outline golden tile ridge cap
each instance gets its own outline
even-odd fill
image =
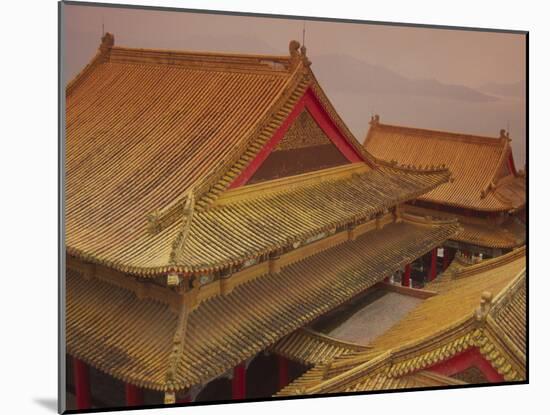
[[[514,278],[514,279],[507,284],[495,297],[493,300],[493,306],[490,315],[496,317],[499,312],[508,305],[515,295],[523,286],[526,280],[526,268],[523,268]]]
[[[502,167],[504,163],[506,163],[510,153],[511,153],[511,148],[508,139],[506,139],[506,135],[503,140],[502,135],[504,130],[501,130],[501,139],[504,144],[498,162],[497,162],[493,171],[490,175],[485,185],[482,189],[480,193],[480,198],[483,199],[490,193],[494,192],[497,188],[497,181],[496,176]],[[514,177],[513,173],[510,174]]]
[[[506,146],[510,140],[508,136],[502,137],[502,129],[499,137],[486,136],[471,134],[460,133],[451,131],[431,129],[426,129],[401,125],[381,123],[378,115],[374,115],[371,119],[369,132],[371,128],[374,131],[378,129],[397,131],[414,135],[427,136],[441,140],[461,141],[473,144],[482,144],[498,146]]]
[[[345,348],[352,348],[358,351],[366,351],[374,349],[372,346],[359,344],[354,342],[341,340],[337,338],[315,331],[308,327],[304,327],[299,330],[305,334],[303,335],[309,336],[313,338],[320,339],[324,342],[327,342],[333,345]]]
[[[292,59],[287,55],[255,54],[251,53],[225,52],[202,51],[194,50],[171,49],[155,48],[139,48],[123,46],[115,46],[112,51],[119,52],[125,52],[132,53],[137,55],[142,54],[150,54],[171,57],[176,57],[180,56],[189,57],[196,57],[197,59],[206,58],[216,58],[223,59],[237,63],[254,63],[259,64],[263,61],[269,61],[285,63],[289,63]]]
[[[367,371],[371,371],[373,372],[383,367],[391,358],[391,351],[388,351],[377,356],[369,360],[333,377],[323,381],[320,383],[305,389],[303,394],[315,394],[322,393],[329,388],[333,388],[339,385],[347,383],[354,380],[356,377],[360,377]]]
[[[514,344],[509,333],[503,329],[495,320],[491,314],[487,318],[484,330],[485,336],[498,348],[500,353],[508,355],[509,359],[508,360],[514,361],[515,365],[519,368],[521,372],[525,372],[526,350],[522,350]]]
[[[311,63],[305,54],[305,46],[297,56],[293,56],[294,50],[289,47],[289,55],[261,54],[249,53],[185,50],[154,48],[138,48],[123,46],[111,46],[112,61],[119,63],[183,66],[195,63],[197,68],[204,69],[228,69],[242,70],[246,72],[254,72],[287,75],[292,72],[298,60],[308,67]]]
[[[194,214],[195,206],[195,202],[194,189],[190,189],[187,194],[186,200],[182,212],[182,222],[178,233],[172,243],[171,251],[169,257],[169,265],[178,266],[178,259],[184,249],[190,230]]]
[[[442,344],[447,342],[452,341],[456,338],[468,333],[476,327],[476,321],[474,315],[475,310],[473,310],[459,319],[442,327],[439,328],[432,333],[426,334],[422,337],[411,340],[406,343],[402,344],[391,349],[393,356],[397,359],[408,357],[412,353],[427,353]]]
[[[185,303],[181,305],[176,328],[172,341],[172,349],[168,358],[168,367],[166,371],[165,378],[166,388],[167,392],[174,392],[178,389],[177,386],[176,375],[179,362],[184,349],[184,343],[186,339],[187,328],[190,311],[190,307]]]
[[[367,173],[368,168],[365,162],[357,162],[343,165],[281,178],[273,179],[263,182],[243,186],[223,192],[213,204],[212,207],[218,207],[223,205],[236,203],[244,200],[255,199],[279,193],[286,193],[291,190],[321,183],[338,181],[350,179],[353,175]]]

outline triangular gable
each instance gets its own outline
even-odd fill
[[[282,139],[263,162],[246,184],[251,184],[273,179],[291,176],[334,167],[350,163],[350,162],[329,138],[313,118],[305,107],[300,114],[294,121]]]
[[[474,368],[478,369],[489,382],[503,382],[504,378],[481,353],[478,348],[472,347],[463,352],[430,367],[426,369],[445,376],[454,376],[464,372],[469,369]]]
[[[233,182],[229,187],[234,188],[247,184],[275,178],[298,174],[348,163],[360,162],[364,159],[346,138],[333,121],[310,87],[299,100],[287,118],[257,155]],[[298,134],[305,133],[306,128],[311,136],[307,139],[299,139]],[[305,154],[309,160],[304,160]]]

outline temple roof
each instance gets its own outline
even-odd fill
[[[174,221],[170,215],[164,223],[162,215],[153,225],[160,229],[158,233],[145,231],[140,237],[125,244],[123,240],[106,235],[103,246],[92,254],[69,247],[68,252],[73,255],[123,271],[144,275],[153,275],[169,271],[194,272],[224,269],[297,244],[303,243],[319,234],[332,231],[338,227],[371,219],[399,203],[413,198],[445,181],[449,176],[444,172],[412,172],[389,168],[369,169],[363,162],[321,171],[244,187],[225,192],[208,210],[181,214]],[[179,245],[174,245],[175,240],[179,240]]]
[[[444,165],[450,169],[453,179],[449,182],[418,198],[434,203],[481,211],[504,211],[522,208],[525,204],[525,177],[515,171],[509,137],[503,130],[499,138],[487,137],[383,124],[379,122],[379,117],[375,116],[371,121],[371,125],[364,144],[365,149],[376,158],[388,161],[394,161],[400,164],[418,166]]]
[[[289,244],[299,242],[327,229],[379,212],[401,201],[416,197],[448,179],[448,172],[442,169],[419,171],[376,166],[339,117],[313,75],[303,48],[291,41],[289,56],[248,55],[137,49],[114,46],[114,36],[106,34],[94,59],[67,87],[66,194],[66,245],[69,256],[136,275],[151,276],[171,271],[190,272],[224,268],[253,259]],[[328,115],[331,127],[337,129],[360,159],[361,169],[354,177],[326,180],[320,184],[305,183],[269,196],[258,193],[256,200],[222,206],[216,203],[261,151],[304,95],[315,97]],[[353,199],[365,201],[354,206]]]
[[[279,395],[327,393],[331,392],[375,390],[394,387],[416,387],[414,383],[407,386],[407,377],[472,348],[477,348],[488,362],[507,380],[520,380],[525,378],[526,364],[526,305],[525,247],[500,257],[472,264],[458,257],[448,270],[426,286],[426,290],[438,293],[426,299],[395,325],[368,344],[369,350],[342,353],[331,361],[318,364],[281,391]]]
[[[126,288],[128,281],[112,284],[102,275],[87,276],[69,267],[67,285],[67,348],[69,353],[118,378],[136,385],[159,390],[178,390],[208,381],[275,343],[284,336],[289,334],[382,280],[388,275],[443,242],[459,230],[456,222],[416,222],[405,219],[388,224],[382,229],[373,229],[305,258],[287,262],[278,273],[266,272],[262,275],[237,285],[229,292],[205,298],[193,309],[186,299],[175,309],[165,302],[145,296],[138,289],[137,294]],[[365,349],[357,346],[354,350]]]

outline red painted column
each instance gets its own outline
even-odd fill
[[[449,248],[444,247],[443,250],[443,271],[444,271],[448,268],[450,261],[450,255]]]
[[[77,409],[87,409],[91,408],[91,395],[89,375],[89,369],[88,365],[79,359],[73,358],[74,375],[76,402]]]
[[[431,260],[430,264],[429,277],[428,276],[429,281],[433,281],[436,278],[437,274],[437,248],[433,248],[431,252]]]
[[[144,401],[143,400],[143,390],[137,386],[127,383],[125,384],[125,388],[126,406],[134,406],[143,405]]]
[[[246,368],[243,362],[235,367],[233,371],[232,388],[232,399],[245,399],[246,395]]]
[[[289,362],[287,358],[278,355],[279,380],[279,390],[283,389],[284,387],[288,385],[289,381]]]
[[[402,286],[409,287],[410,285],[411,268],[411,264],[407,264],[405,267],[405,268],[402,279]]]

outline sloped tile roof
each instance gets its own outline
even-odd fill
[[[525,248],[520,248],[505,255],[475,264],[465,264],[455,260],[445,273],[427,285],[425,289],[437,291],[437,295],[430,297],[416,307],[402,320],[369,344],[370,350],[342,354],[331,361],[318,364],[279,392],[277,396],[386,389],[424,386],[411,381],[410,376],[473,347],[477,349],[506,380],[525,380],[526,364],[526,301]],[[480,299],[485,291],[496,294],[488,311],[479,309]],[[478,319],[484,312],[488,313]]]
[[[387,161],[395,161],[399,164],[418,166],[445,165],[451,172],[453,180],[423,195],[420,199],[444,205],[482,211],[500,211],[518,209],[525,205],[525,178],[517,176],[516,172],[510,171],[507,165],[511,152],[509,138],[505,135],[495,138],[383,124],[376,118],[371,121],[371,126],[364,144],[365,149],[376,158]]]
[[[140,299],[126,289],[95,278],[87,278],[69,269],[67,284],[67,352],[116,377],[136,385],[158,390],[183,389],[198,383],[204,383],[275,343],[280,339],[385,278],[390,273],[441,243],[458,230],[456,223],[425,225],[404,221],[360,235],[355,241],[346,242],[284,267],[278,274],[267,274],[235,287],[229,294],[216,296],[204,301],[190,312],[187,304],[183,304],[179,316],[167,306],[151,299]],[[182,348],[174,355],[173,344],[176,339]],[[175,368],[174,377],[168,382],[167,374],[171,368]]]

